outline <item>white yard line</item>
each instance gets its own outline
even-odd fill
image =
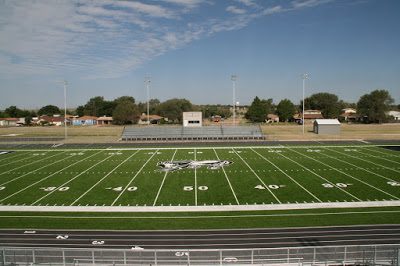
[[[376,173],[364,168],[349,162],[327,154],[324,154],[327,156],[338,161],[342,162],[357,168],[363,170],[376,176],[378,176],[384,179],[392,182],[396,182],[396,181],[390,178],[384,176],[380,174]]]
[[[28,156],[30,157],[25,157],[21,159],[14,161],[4,164],[1,165],[2,167],[5,166],[19,162],[24,160],[28,160],[35,157],[36,156]],[[16,168],[12,168],[12,167],[11,165],[12,170],[15,170],[25,166],[27,165],[23,165],[23,166]]]
[[[163,179],[156,196],[154,200],[153,205],[154,206],[156,205],[157,201],[162,189],[169,171],[166,171],[164,175]],[[174,159],[178,149],[175,149],[175,150],[171,159],[170,161],[171,163]]]
[[[0,186],[4,186],[5,185],[21,178],[30,174],[38,171],[42,169],[52,165],[69,158],[73,156],[68,156],[49,164],[45,164],[45,165],[41,167],[24,174],[16,177],[1,184],[0,185]],[[58,155],[63,153],[60,153],[52,156],[51,157]],[[48,158],[50,158],[49,156]],[[37,160],[36,162],[38,162]]]
[[[113,156],[115,155],[111,155],[93,165],[82,172],[66,182],[59,186],[54,190],[45,195],[31,204],[31,205],[35,205],[36,204],[45,198],[49,196],[55,192],[58,191],[59,188],[63,187],[71,182],[91,169],[103,162],[107,160]],[[95,155],[102,152],[103,151],[98,151],[100,152],[93,154]],[[83,161],[91,157],[91,156],[88,157],[83,160]]]
[[[400,156],[394,154],[390,152],[385,152],[374,149],[369,149],[364,147],[360,147],[361,149],[371,151],[382,154],[393,157],[400,158]],[[396,152],[395,150],[394,152]]]
[[[288,210],[311,209],[353,208],[386,207],[396,207],[400,206],[400,201],[369,201],[367,202],[353,202],[309,203],[274,204],[246,205],[231,205],[199,206],[112,206],[26,206],[0,205],[0,211],[31,212],[98,212],[111,213],[146,212],[188,212],[239,211],[253,211]],[[247,217],[270,216],[280,216],[278,215],[290,216],[295,214],[244,214],[235,216],[225,215],[219,215],[219,217]],[[126,217],[119,217],[122,219],[140,219],[140,217],[150,219],[158,219],[163,217],[157,216],[150,216]],[[208,219],[215,216],[209,215],[203,216],[195,216],[183,217],[187,219],[204,218]],[[397,209],[396,211],[378,211],[384,213],[400,213]],[[374,211],[360,212],[355,211],[350,213],[374,213]],[[68,219],[78,218],[78,216],[68,215]],[[51,218],[61,218],[64,216],[47,216]],[[96,216],[87,216],[85,218],[96,219]],[[118,218],[111,216],[106,216],[107,219]],[[15,217],[33,217],[29,216],[21,215]],[[0,215],[0,218],[8,216]],[[317,213],[311,213],[307,215],[312,215]],[[163,218],[170,218],[169,215]]]
[[[76,199],[69,205],[71,206],[73,205],[88,193],[95,187],[100,183],[106,178],[110,175],[119,167],[123,164],[140,151],[140,149],[139,149],[119,164],[108,173],[102,178],[97,182],[90,188]]]
[[[265,183],[258,175],[250,166],[236,151],[233,147],[232,149],[237,156],[244,162],[251,171],[269,192],[275,199],[277,202],[281,204],[282,203],[277,197],[270,189]]]
[[[28,186],[6,197],[0,200],[0,202],[1,202],[20,193],[33,186],[49,178],[70,167],[83,161],[78,161],[76,162],[71,164],[49,175],[33,183],[32,183]],[[69,156],[64,158],[56,162],[59,162],[72,157],[77,156],[75,155],[71,155]],[[94,155],[90,155],[92,156],[86,157],[89,158]],[[48,166],[52,164],[47,165]]]
[[[63,151],[65,152],[58,153],[48,157],[46,155],[46,157],[27,164],[25,164],[19,167],[14,168],[4,172],[0,173],[0,175],[2,175],[21,168],[35,163],[40,162],[44,160],[48,160],[48,159],[61,154],[65,153],[67,151]],[[20,159],[19,161],[21,161]],[[40,167],[39,169],[41,169]]]
[[[357,178],[352,176],[349,174],[327,164],[312,157],[301,153],[294,150],[291,150],[296,153],[297,153],[302,156],[306,157],[322,164],[334,170],[362,183],[368,186],[385,194],[389,196],[398,200],[400,200],[400,198],[397,197],[391,194],[376,187],[368,183]],[[325,154],[326,156],[332,158],[336,158],[326,154]]]
[[[198,204],[197,191],[198,193],[197,188],[197,170],[195,166],[194,171],[194,173],[195,191],[194,190],[195,194],[195,206],[199,205]],[[196,155],[197,151],[198,150],[194,149],[194,161],[196,161]]]
[[[291,161],[301,167],[308,171],[314,175],[337,188],[346,194],[347,194],[353,198],[359,201],[363,201],[362,200],[352,194],[340,187],[335,186],[335,184],[322,176],[318,174],[310,169],[299,163],[288,157],[283,155],[284,154],[279,154],[282,156],[286,159],[290,160]]]
[[[357,152],[364,155],[372,156],[372,157],[380,159],[385,160],[392,163],[400,164],[400,162],[392,160],[386,158],[371,154],[369,154],[359,151],[355,151]]]
[[[0,163],[1,162],[5,160],[7,160],[14,159],[21,156],[28,155],[29,153],[33,153],[33,151],[32,151],[25,153],[18,153],[14,151],[12,151],[14,152],[10,154],[12,155],[16,155],[14,156],[9,156],[7,157],[6,155],[8,154],[4,155],[2,155],[6,157],[2,159],[0,159]],[[16,161],[12,161],[14,162],[10,162],[13,163],[18,162]],[[3,166],[10,164],[9,162],[8,164],[2,165]],[[24,159],[26,159],[25,157]]]
[[[372,161],[361,158],[354,156],[353,156],[349,154],[334,150],[333,149],[325,148],[326,149],[340,154],[360,160],[382,167],[395,172],[400,173],[400,171],[394,169],[383,165],[372,162]]]
[[[237,205],[240,205],[240,203],[234,190],[232,186],[229,178],[224,168],[224,166],[221,167],[227,181],[229,185],[233,195],[236,201]],[[220,160],[220,159],[215,149],[213,147],[213,150],[218,160]]]
[[[156,150],[148,159],[136,173],[134,176],[121,192],[118,195],[112,203],[111,206],[115,206],[114,205],[122,195],[128,188],[135,179],[141,172],[151,159],[157,154],[158,150]]]
[[[299,186],[311,196],[315,199],[320,202],[322,202],[322,200],[321,200],[315,195],[304,187],[293,178],[285,172],[279,167],[276,165],[271,161],[262,155],[257,152],[258,151],[253,150],[253,152],[254,152],[262,158],[272,165],[291,180]]]

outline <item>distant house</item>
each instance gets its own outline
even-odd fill
[[[324,118],[320,110],[305,110],[304,113],[304,120],[307,121],[312,121],[312,122],[316,119],[322,119]],[[303,114],[299,113],[293,116],[294,121],[298,123],[302,123]]]
[[[394,118],[393,119],[393,120],[398,121],[400,121],[400,111],[390,111],[386,113],[388,114],[387,115]]]
[[[98,118],[94,116],[81,116],[83,117],[74,118],[72,121],[72,125],[77,126],[86,126],[97,125],[97,120]]]
[[[211,116],[211,121],[217,123],[221,121],[222,119],[223,118],[219,115],[213,115],[215,116]]]
[[[343,111],[339,117],[341,121],[352,122],[358,121],[359,119],[359,115],[357,113],[356,109],[352,108],[346,108],[341,110]]]
[[[0,118],[0,126],[11,127],[17,126],[17,122],[20,120],[17,118]]]
[[[167,120],[163,117],[158,115],[149,115],[149,118],[150,124],[160,124],[161,120],[163,119]],[[148,124],[148,115],[143,113],[140,117],[138,124]]]
[[[268,114],[267,117],[266,122],[269,123],[279,122],[279,116],[274,114]]]
[[[64,124],[64,117],[58,116],[51,116],[43,115],[42,117],[41,115],[37,121],[38,124],[45,124],[57,126],[63,126]],[[67,123],[68,125],[68,121],[67,119]]]
[[[97,118],[97,125],[111,125],[113,120],[113,118],[111,117],[104,116],[102,117]]]

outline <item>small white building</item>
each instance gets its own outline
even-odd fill
[[[336,135],[340,134],[340,121],[339,123],[338,119],[317,119],[314,121],[314,125],[313,129],[314,133],[319,134],[336,134]]]
[[[391,111],[387,112],[387,115],[393,117],[394,120],[399,121],[400,121],[400,111]]]
[[[202,112],[183,112],[183,126],[186,127],[201,127],[202,125]]]

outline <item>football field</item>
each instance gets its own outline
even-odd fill
[[[80,149],[6,150],[0,151],[0,205],[25,206],[209,206],[234,205],[266,205],[310,203],[400,201],[400,155],[398,151],[383,147],[365,145],[361,146],[284,146],[169,148],[95,149]]]

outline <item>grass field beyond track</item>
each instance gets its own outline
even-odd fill
[[[166,206],[235,205],[336,202],[391,201],[400,199],[400,152],[373,146],[342,146],[338,147],[317,146],[313,147],[283,147],[193,148],[183,148],[112,150],[24,150],[0,152],[0,205],[103,206]],[[192,166],[172,171],[161,171],[158,162],[190,161]],[[213,165],[193,166],[193,163],[206,161],[228,161],[232,163],[221,167]]]

